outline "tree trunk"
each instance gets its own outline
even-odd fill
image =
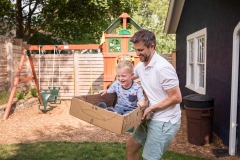
[[[22,0],[17,0],[16,6],[17,4],[16,15],[16,38],[21,39],[25,38],[24,37],[23,21],[22,6]]]

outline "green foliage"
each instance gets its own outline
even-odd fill
[[[0,0],[0,35],[11,35],[14,28],[17,28],[17,38],[22,38],[32,44],[60,44],[64,43],[73,44],[80,44],[99,43],[103,31],[123,12],[127,13],[143,28],[151,30],[156,34],[157,42],[156,50],[160,53],[171,53],[172,50],[175,50],[175,35],[166,35],[163,31],[168,9],[169,0],[114,0],[110,1],[104,0],[87,0],[83,1],[73,0],[53,0],[49,1],[45,0],[39,1],[35,0],[31,1],[20,0],[14,1],[17,3],[12,3],[8,0]],[[137,32],[135,28],[131,27],[131,33]],[[21,3],[20,7],[16,5]],[[121,29],[117,29],[118,32]]]
[[[17,100],[26,99],[27,97],[28,91],[24,90],[23,90],[22,86],[21,88],[17,90],[15,96],[17,99]]]
[[[159,54],[162,53],[170,53],[174,50],[176,49],[175,39],[175,35],[168,35],[164,33],[163,33],[165,22],[167,15],[168,7],[170,0],[147,0],[149,1],[144,0],[140,0],[140,5],[139,5],[137,10],[134,12],[132,17],[142,28],[147,29],[155,33],[157,41],[156,50]]]
[[[15,29],[15,24],[14,26],[15,21],[13,21],[12,17],[14,17],[14,11],[13,13],[14,7],[14,5],[10,2],[12,1],[6,0],[1,0],[0,3],[0,35],[5,35],[11,37],[13,37],[14,33],[15,32],[10,32]]]
[[[38,96],[37,91],[37,89],[35,88],[29,88],[29,90],[26,90],[26,91],[21,88],[21,89],[16,92],[15,97],[18,99],[16,100],[26,99],[28,95],[29,94],[33,96],[33,97],[37,97]]]
[[[35,88],[31,88],[30,87],[29,92],[33,97],[37,97],[38,96],[37,91],[37,89]]]
[[[15,97],[18,99],[16,100],[26,99],[26,95],[27,97],[26,93],[22,92],[16,92]]]
[[[46,30],[55,35],[55,36],[67,41],[67,43],[76,44],[99,43],[102,33],[111,23],[114,20],[123,12],[131,12],[131,5],[132,1],[126,0],[116,0],[110,1],[102,0],[80,1],[69,0],[69,2],[63,9],[59,9],[57,13],[55,14],[54,19],[54,25],[50,26],[51,25],[47,26]],[[55,10],[50,5],[42,9],[47,10]]]
[[[7,103],[10,95],[10,93],[6,91],[0,91],[0,105],[5,104]]]
[[[21,38],[34,44],[50,44],[55,43],[53,36],[59,39],[63,42],[70,44],[80,44],[99,43],[102,33],[111,23],[115,19],[123,12],[127,12],[129,14],[133,12],[134,8],[139,0],[86,0],[82,1],[76,0],[40,0],[42,1],[36,0],[29,1],[23,0],[17,0],[13,2],[8,0],[1,0],[0,5],[0,18],[1,22],[4,22],[5,30],[2,30],[3,26],[2,25],[1,31],[7,33],[13,29],[11,28],[17,28],[16,33],[16,38]],[[37,39],[39,38],[33,36],[39,32],[44,33],[48,37]]]
[[[53,36],[41,33],[37,33],[35,34],[29,39],[28,43],[31,44],[42,45],[46,44],[51,45],[57,45],[64,44],[65,42],[58,38],[53,37]]]
[[[0,159],[22,159],[26,160],[35,159],[44,159],[53,160],[57,159],[66,160],[71,160],[75,159],[82,160],[122,160],[126,159],[126,148],[124,143],[108,143],[86,142],[73,143],[69,142],[38,142],[40,143],[17,144],[0,144]],[[190,156],[185,156],[185,155],[172,152],[166,152],[163,156],[162,160],[204,160],[203,158],[199,158]],[[142,152],[141,149],[140,156]]]
[[[29,91],[24,91],[22,88],[20,89],[16,92],[15,97],[17,100],[26,99],[28,94],[30,94],[34,97],[37,97],[37,89],[35,88],[30,88]],[[0,105],[6,104],[8,101],[10,96],[10,92],[4,91],[0,91]]]
[[[103,32],[123,11],[127,13],[143,28],[151,30],[156,34],[157,40],[157,44],[156,49],[158,53],[171,53],[171,51],[175,50],[175,35],[166,35],[163,31],[167,14],[169,2],[171,0],[119,0],[86,0],[82,1],[76,0],[50,0],[52,1],[44,0],[34,0],[30,1],[22,0],[11,1],[7,0],[0,0],[0,35],[13,35],[12,30],[16,29],[16,38],[22,38],[30,44],[60,44],[64,43],[73,44],[94,44],[99,43]],[[137,32],[135,28],[130,25],[131,33]],[[117,34],[121,28],[116,30]]]

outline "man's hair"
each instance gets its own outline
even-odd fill
[[[134,71],[134,67],[132,62],[128,60],[123,60],[119,62],[118,62],[116,66],[116,70],[119,69],[128,69],[129,71],[129,72],[133,73]]]
[[[145,29],[140,29],[142,30],[137,31],[130,40],[130,42],[134,43],[138,43],[142,41],[147,48],[149,48],[153,43],[154,45],[154,49],[156,46],[156,38],[153,32],[149,31]]]

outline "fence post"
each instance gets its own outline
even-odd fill
[[[5,43],[5,44],[7,55],[7,75],[8,73],[7,78],[8,76],[7,81],[7,90],[9,93],[12,89],[13,85],[14,68],[13,70],[13,51],[12,47],[13,47],[11,42],[9,42]]]
[[[175,69],[176,69],[176,51],[172,51],[172,64]]]
[[[21,46],[22,48],[23,44],[23,40],[21,39],[14,39],[13,42],[13,44],[17,46]]]
[[[74,96],[79,96],[79,82],[78,84],[79,80],[79,75],[78,77],[79,73],[79,66],[78,62],[79,64],[78,58],[80,54],[78,54],[78,51],[76,51],[73,53],[74,57],[73,55],[74,67]]]

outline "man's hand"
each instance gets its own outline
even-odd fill
[[[152,112],[149,108],[149,107],[145,109],[142,116],[142,121],[145,120],[149,120],[151,118]]]

